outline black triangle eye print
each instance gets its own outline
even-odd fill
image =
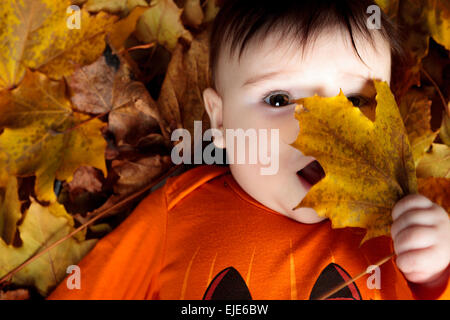
[[[334,263],[330,263],[321,273],[315,283],[311,292],[310,296],[310,300],[314,300],[325,294],[334,288],[342,284],[351,279],[351,276],[340,266]],[[354,282],[352,283],[330,296],[327,300],[362,300],[359,290]]]
[[[251,294],[247,286],[245,281],[239,272],[234,267],[227,267],[216,275],[209,285],[203,297],[203,300],[252,300]],[[314,300],[341,284],[351,279],[351,276],[340,266],[334,263],[330,263],[320,274],[314,285],[310,295],[310,300]],[[330,296],[327,300],[363,300],[356,284],[352,283]]]
[[[252,300],[250,292],[244,280],[240,274],[236,269],[232,267],[228,267],[217,274],[212,281],[208,287],[204,295],[203,300]]]

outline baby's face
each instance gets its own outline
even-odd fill
[[[391,65],[389,44],[380,37],[375,40],[375,47],[361,39],[356,43],[362,60],[355,54],[350,40],[339,31],[335,30],[320,34],[312,46],[308,47],[303,55],[298,45],[285,41],[278,42],[277,34],[270,34],[262,43],[252,42],[238,61],[237,55],[231,57],[226,54],[220,54],[216,74],[217,93],[212,89],[205,90],[204,95],[205,105],[210,116],[212,127],[222,130],[224,137],[226,129],[267,130],[268,153],[273,160],[276,156],[279,160],[278,171],[272,175],[261,175],[261,168],[268,168],[267,164],[259,163],[250,165],[248,156],[249,140],[246,140],[246,164],[238,164],[229,157],[231,173],[240,186],[251,196],[265,206],[300,222],[307,223],[315,223],[322,220],[312,208],[293,209],[305,196],[312,185],[309,181],[296,173],[310,164],[315,158],[306,156],[290,145],[296,139],[299,132],[299,123],[294,117],[295,104],[294,100],[316,94],[320,96],[336,96],[341,89],[354,104],[363,108],[374,106],[375,91],[372,85],[373,78],[389,82]],[[271,152],[270,129],[279,129],[279,150]],[[228,143],[225,138],[215,140],[216,146],[223,147]]]

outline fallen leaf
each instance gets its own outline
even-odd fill
[[[450,214],[450,179],[446,178],[438,178],[431,177],[427,178],[418,178],[418,187],[419,193],[425,196],[435,203],[441,206]]]
[[[450,2],[446,1],[436,0],[428,0],[427,7],[427,15],[428,25],[431,35],[435,41],[442,45],[448,50],[450,50]]]
[[[337,97],[323,98],[316,96],[299,100],[295,115],[300,125],[300,132],[296,140],[292,145],[306,155],[316,158],[322,166],[326,174],[324,178],[312,187],[305,197],[297,207],[313,207],[320,216],[331,219],[333,228],[352,227],[366,228],[367,232],[362,242],[374,237],[389,234],[391,222],[391,209],[399,199],[408,194],[417,193],[417,185],[414,163],[406,132],[394,98],[387,83],[375,81],[377,96],[376,121],[372,122],[341,93]]]
[[[126,160],[113,160],[112,165],[114,171],[119,175],[119,179],[116,184],[114,190],[118,194],[130,194],[140,189],[144,186],[148,184],[167,170],[171,165],[170,157],[166,156],[154,155],[156,156],[146,157],[133,162]]]
[[[113,133],[116,141],[116,145],[120,145],[124,143],[135,144],[139,138],[148,134],[160,131],[160,116],[156,103],[151,97],[145,87],[141,82],[131,80],[129,68],[123,61],[119,61],[118,69],[108,64],[104,56],[102,56],[97,61],[90,65],[82,67],[71,76],[67,78],[67,83],[70,89],[71,95],[71,99],[76,110],[89,113],[96,114],[109,113],[108,118],[108,130]]]
[[[119,50],[123,49],[125,42],[128,38],[134,31],[136,28],[137,21],[148,8],[149,7],[139,6],[134,8],[128,16],[114,24],[108,34],[109,38],[109,45],[113,47],[114,49]]]
[[[93,13],[97,13],[101,11],[105,11],[112,14],[117,14],[123,17],[128,16],[136,7],[141,6],[148,6],[147,0],[88,0],[85,6],[86,10]]]
[[[110,208],[132,194],[140,190],[147,185],[151,183],[165,173],[172,165],[172,163],[169,156],[153,155],[134,160],[135,161],[125,160],[113,160],[112,165],[114,172],[116,172],[119,178],[114,186],[114,195],[109,198],[102,206],[88,214],[85,219],[91,218],[98,213],[107,210],[111,211],[106,215],[109,216],[114,215],[130,207],[136,200],[120,206],[112,210],[108,209]]]
[[[376,0],[375,3],[392,19],[396,17],[398,12],[399,5],[399,1],[401,0]]]
[[[161,90],[160,95],[157,101],[162,118],[163,127],[166,136],[170,137],[173,130],[180,128],[188,129],[193,137],[194,131],[194,120],[202,120],[206,112],[204,107],[202,94],[204,89],[210,86],[208,72],[209,68],[208,45],[208,32],[203,32],[193,40],[189,49],[185,49],[182,44],[178,44],[173,53]]]
[[[0,300],[26,300],[30,299],[30,295],[29,290],[25,289],[17,289],[13,290],[9,290],[5,291],[0,290]]]
[[[107,176],[104,156],[106,142],[102,136],[101,129],[105,126],[102,122],[77,112],[73,112],[69,101],[65,96],[66,89],[64,81],[53,81],[38,72],[33,73],[28,72],[21,85],[12,91],[3,91],[0,95],[0,126],[5,128],[0,137],[0,148],[8,157],[8,171],[12,174],[20,176],[27,176],[36,175],[35,191],[38,198],[43,201],[55,201],[56,197],[53,191],[55,178],[62,181],[66,180],[70,182],[73,173],[79,166],[86,165],[98,168]]]
[[[101,56],[100,58],[90,65],[84,66],[78,69],[70,76],[66,78],[70,93],[70,97],[75,110],[82,112],[96,115],[108,112],[112,109],[113,87],[116,70],[111,66],[107,64],[104,56]]]
[[[79,5],[80,6],[84,4],[87,0],[71,0],[71,4],[75,5]]]
[[[124,65],[116,77],[113,101],[115,105],[109,115],[108,128],[114,135],[116,139],[116,146],[123,143],[136,144],[141,137],[151,133],[161,132],[160,122],[161,123],[159,111],[156,103],[151,97],[144,85],[140,82],[130,80],[129,71]]]
[[[52,78],[57,79],[69,74],[79,65],[83,65],[95,61],[105,48],[104,36],[107,29],[117,18],[104,13],[91,17],[86,10],[81,10],[81,19],[80,29],[68,29],[69,16],[66,11],[70,4],[68,0],[57,1],[49,0],[10,0],[10,4],[0,6],[0,16],[5,18],[0,19],[0,41],[3,45],[0,54],[0,89],[11,89],[18,85],[25,75],[25,68],[38,69]]]
[[[18,188],[17,177],[9,175],[4,181],[0,180],[0,236],[7,245],[12,244],[15,236],[17,228],[17,224],[19,220],[22,216],[20,209],[21,205],[18,194]]]
[[[217,0],[206,0],[205,10],[204,19],[203,23],[209,23],[213,21],[220,9],[220,8],[217,3]]]
[[[185,0],[183,13],[182,16],[183,20],[186,25],[194,28],[198,28],[201,24],[202,23],[204,18],[204,14],[200,3],[200,0]]]
[[[187,31],[181,21],[181,15],[183,10],[178,8],[172,0],[153,0],[151,3],[151,8],[145,11],[138,21],[136,28],[136,35],[139,40],[145,43],[157,42],[171,51],[175,48],[179,38],[185,39],[188,43],[192,40],[192,36],[189,31]]]
[[[443,114],[443,115],[441,127],[439,133],[440,139],[448,146],[450,146],[450,116],[446,113]],[[450,102],[449,104],[449,111],[450,109]]]
[[[401,99],[412,86],[420,86],[420,72],[422,59],[428,54],[429,46],[430,32],[427,23],[427,17],[425,5],[424,1],[399,1],[397,13],[394,21],[401,26],[402,30],[409,30],[402,35],[401,45],[405,50],[405,63],[397,63],[393,65],[392,76],[393,91],[399,102]]]
[[[429,38],[430,34],[427,23],[427,14],[425,4],[420,1],[400,1],[399,10],[398,9],[400,23],[409,29],[405,36],[406,38],[404,44],[408,50],[407,50],[417,62],[418,65],[422,59],[428,52]]]
[[[399,100],[413,85],[420,86],[420,73],[422,66],[422,59],[428,55],[429,51],[429,43],[430,37],[443,46],[448,50],[450,49],[450,2],[441,0],[412,1],[414,0],[377,0],[376,2],[391,19],[400,26],[400,30],[404,30],[402,33],[402,45],[407,56],[407,62],[406,66],[402,66],[402,64],[394,65],[393,76],[394,91]]]
[[[86,166],[81,166],[74,172],[72,181],[68,183],[68,191],[72,193],[79,193],[80,190],[85,191],[92,193],[100,192],[102,189],[102,181],[104,178],[99,171],[92,167]]]
[[[450,178],[450,147],[443,144],[433,143],[430,151],[426,152],[418,164],[416,169],[417,171],[417,177],[422,178],[434,177],[437,178]]]
[[[35,254],[72,232],[73,228],[68,221],[66,213],[63,206],[57,203],[54,203],[47,207],[43,207],[32,199],[32,204],[26,213],[22,224],[18,227],[23,246],[15,247],[6,244],[0,238],[0,278]],[[12,281],[17,285],[30,286],[35,286],[43,297],[66,276],[66,270],[67,266],[78,263],[87,252],[92,249],[97,240],[89,240],[79,241],[73,238],[66,240],[13,275]]]

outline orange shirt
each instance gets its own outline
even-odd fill
[[[393,252],[392,243],[390,237],[379,237],[368,241],[359,247],[360,242],[364,235],[364,230],[356,228],[331,229],[329,220],[310,225],[299,223],[264,206],[249,196],[235,181],[227,167],[211,166],[200,166],[167,180],[166,184],[143,200],[123,223],[96,244],[95,248],[85,256],[79,264],[81,272],[81,289],[68,289],[64,279],[48,299],[295,299],[305,299],[316,298],[342,283],[366,270],[368,266],[374,264]],[[371,274],[362,277],[333,295],[333,299],[412,299],[413,295],[405,279],[391,259]],[[450,290],[448,286],[441,298],[450,298]]]

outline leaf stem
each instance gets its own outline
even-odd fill
[[[151,42],[151,43],[140,45],[135,46],[125,49],[120,50],[119,53],[122,53],[124,51],[130,52],[131,51],[141,49],[148,49],[154,47],[156,44],[156,42]]]

